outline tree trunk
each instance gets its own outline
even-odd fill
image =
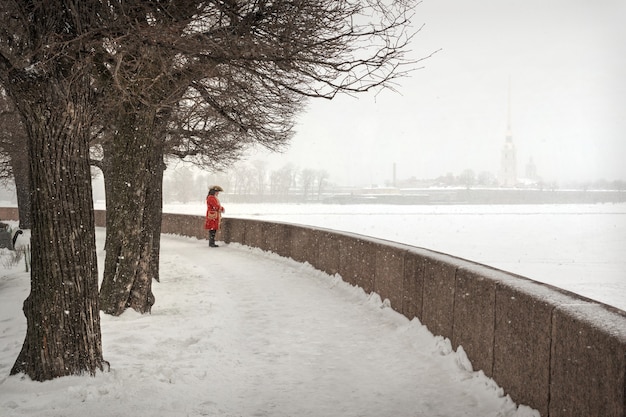
[[[131,290],[129,306],[135,310],[143,313],[149,312],[155,301],[151,288],[152,280],[159,281],[159,261],[162,208],[162,183],[164,166],[162,152],[154,146],[148,165],[148,173],[144,214],[142,225],[142,250],[139,260],[137,274]]]
[[[92,119],[88,77],[76,77],[69,83],[60,78],[38,82],[24,81],[19,85],[12,85],[14,98],[27,123],[31,194],[31,248],[32,252],[31,291],[23,306],[27,322],[26,337],[21,351],[10,374],[24,373],[34,380],[42,381],[62,376],[88,373],[92,375],[103,368],[98,296],[98,281],[89,155],[89,131]]]
[[[119,315],[130,307],[141,313],[149,313],[155,300],[151,290],[153,268],[158,268],[158,258],[155,265],[153,258],[155,241],[159,239],[153,235],[153,219],[147,205],[150,200],[150,188],[155,171],[154,156],[155,152],[154,127],[154,116],[149,110],[133,108],[129,108],[121,112],[116,122],[118,127],[116,135],[103,146],[104,151],[103,170],[105,176],[107,207],[107,237],[105,246],[106,254],[103,282],[100,291],[101,308],[106,314]]]
[[[28,154],[26,151],[26,142],[23,148],[20,152],[10,152],[11,165],[15,183],[17,199],[19,219],[19,228],[24,229],[31,229],[31,202],[30,187]]]
[[[152,252],[149,267],[148,276],[158,282],[160,281],[159,269],[160,253],[160,243],[162,218],[163,182],[164,171],[166,168],[163,158],[164,154],[163,149],[163,144],[161,140],[157,140],[151,160],[152,162],[150,167],[151,173],[150,180],[150,184],[146,198],[146,213],[149,220],[146,225],[146,230],[151,231],[152,237]],[[164,136],[158,135],[157,139]]]

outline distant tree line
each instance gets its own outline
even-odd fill
[[[225,193],[230,201],[316,201],[321,199],[322,195],[329,187],[327,170],[301,169],[292,164],[287,164],[277,170],[268,170],[266,162],[258,161],[237,163],[227,171],[215,173],[200,173],[189,167],[174,168],[164,180],[164,202],[178,202],[185,203],[197,201],[204,201],[208,187],[217,183],[225,189]]]

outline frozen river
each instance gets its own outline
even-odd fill
[[[559,205],[348,205],[306,204],[229,204],[225,195],[222,199],[228,217],[250,218],[315,226],[357,233],[439,251],[515,273],[574,292],[607,304],[626,310],[626,204]],[[166,205],[163,211],[202,215],[205,211],[204,203],[179,205]]]

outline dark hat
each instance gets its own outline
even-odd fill
[[[223,191],[222,187],[218,186],[219,185],[214,185],[209,188],[209,191],[217,191],[221,192]]]

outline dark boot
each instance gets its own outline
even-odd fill
[[[218,247],[220,246],[215,244],[216,230],[209,230],[209,246],[212,247]]]

